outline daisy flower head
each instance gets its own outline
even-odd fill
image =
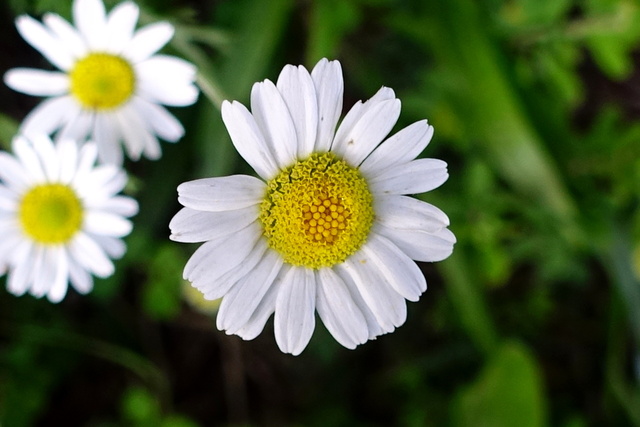
[[[221,115],[236,149],[261,178],[244,175],[202,179],[181,184],[178,188],[179,202],[184,206],[170,222],[172,240],[183,242],[204,242],[187,262],[183,275],[209,299],[223,298],[217,316],[217,328],[248,340],[257,337],[274,311],[275,340],[283,352],[297,355],[307,346],[315,326],[315,311],[332,336],[348,349],[395,329],[406,321],[406,300],[416,301],[426,289],[426,281],[415,261],[438,261],[450,256],[455,241],[446,215],[434,206],[405,195],[429,191],[441,185],[448,177],[446,163],[436,159],[416,159],[430,141],[434,130],[424,119],[387,138],[400,113],[400,103],[392,90],[383,86],[369,101],[356,103],[337,127],[342,108],[343,82],[340,62],[322,59],[310,73],[302,66],[285,66],[275,84],[268,80],[254,84],[251,94],[251,112],[240,103],[224,101]]]
[[[143,155],[151,160],[161,157],[161,149],[157,137],[173,143],[182,137],[184,130],[180,122],[161,105],[186,106],[194,103],[199,93],[194,83],[196,69],[192,64],[176,57],[156,54],[173,36],[174,28],[166,22],[150,24],[136,31],[139,9],[133,2],[126,1],[117,5],[108,15],[101,0],[74,0],[72,9],[75,27],[55,13],[45,14],[41,23],[26,15],[17,18],[16,25],[21,36],[61,71],[49,71],[25,68],[10,69],[4,76],[5,83],[14,90],[28,94],[48,98],[27,115],[21,127],[22,135],[57,133],[57,138],[82,141],[88,136],[97,143],[100,162],[120,165],[123,161],[122,142],[129,158],[137,160]]]
[[[122,190],[127,180],[126,174],[116,165],[96,165],[97,147],[92,141],[79,146],[74,140],[63,139],[54,144],[46,135],[34,135],[28,139],[22,136],[16,137],[13,142],[14,155],[0,151],[0,266],[7,266],[7,287],[12,294],[21,295],[27,292],[36,297],[46,296],[52,302],[59,302],[65,297],[69,282],[81,295],[90,292],[93,286],[92,276],[108,277],[115,271],[111,258],[120,258],[127,248],[121,238],[131,233],[132,225],[127,218],[137,213],[138,205],[132,198],[116,194]]]

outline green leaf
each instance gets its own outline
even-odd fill
[[[223,98],[243,101],[248,99],[253,83],[266,77],[265,71],[285,30],[286,24],[293,8],[293,0],[281,0],[265,1],[259,0],[244,3],[238,22],[233,24],[239,29],[229,35],[228,54],[219,62],[204,66],[202,60],[198,64],[200,68],[198,82],[209,99]],[[220,102],[211,103],[201,104],[198,113],[198,121],[192,131],[196,136],[199,165],[195,169],[195,176],[200,177],[232,174],[236,167],[238,156],[234,150],[220,116]]]
[[[178,415],[170,415],[163,420],[160,427],[198,427],[198,424],[191,420],[182,416]]]
[[[460,393],[453,406],[452,418],[454,426],[464,427],[468,426],[479,427],[540,427],[545,425],[545,405],[540,376],[536,362],[534,357],[526,347],[516,342],[508,342],[499,347],[488,361],[486,366],[475,381]]]
[[[4,114],[0,113],[0,147],[9,151],[13,137],[18,133],[19,124],[15,120],[8,116]]]
[[[142,302],[145,312],[155,319],[167,319],[173,317],[179,312],[181,300],[182,269],[186,261],[179,249],[174,245],[168,244],[160,247],[149,264],[149,279],[144,289]]]
[[[345,35],[356,27],[359,23],[361,19],[359,10],[352,2],[339,0],[321,0],[312,3],[312,9],[311,16],[312,24],[309,29],[309,47],[306,54],[308,63],[311,64],[323,57],[334,57],[338,54],[340,46]]]
[[[125,392],[122,402],[122,409],[123,418],[131,422],[135,425],[157,425],[157,421],[159,421],[161,416],[160,408],[158,403],[148,391],[142,388],[131,388]]]

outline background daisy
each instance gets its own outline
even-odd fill
[[[7,288],[12,294],[21,295],[27,292],[36,297],[46,296],[52,302],[58,302],[64,298],[69,283],[81,294],[91,292],[93,285],[92,275],[104,278],[114,273],[114,267],[110,258],[120,258],[127,248],[121,239],[131,231],[132,223],[126,219],[138,211],[138,204],[130,197],[117,195],[123,188],[127,180],[125,173],[113,165],[94,166],[97,154],[96,144],[88,142],[79,149],[75,141],[63,139],[54,145],[48,137],[41,135],[30,140],[18,136],[13,143],[14,156],[0,151],[0,265],[8,266]]]
[[[27,15],[21,16],[15,22],[21,36],[60,70],[55,72],[23,68],[10,69],[4,76],[5,83],[12,89],[32,95],[49,97],[26,117],[21,126],[21,133],[28,135],[41,133],[52,134],[58,131],[57,138],[68,138],[81,141],[88,135],[98,144],[99,158],[102,162],[121,164],[123,159],[121,141],[130,159],[137,160],[143,155],[152,160],[162,155],[157,136],[173,143],[182,137],[184,130],[179,121],[161,105],[184,106],[194,103],[199,93],[194,83],[196,69],[192,64],[177,57],[156,54],[173,36],[174,28],[166,22],[150,24],[136,31],[139,9],[133,2],[119,3],[107,16],[102,0],[73,0],[73,13],[75,28],[57,14],[48,13],[44,15],[42,24]]]
[[[406,319],[405,298],[415,302],[426,288],[425,278],[412,260],[438,261],[450,256],[456,239],[447,228],[450,222],[444,213],[432,205],[402,195],[427,192],[441,185],[448,177],[445,162],[434,159],[413,160],[428,145],[434,130],[426,121],[418,122],[385,139],[399,117],[400,103],[390,88],[383,88],[369,101],[356,103],[335,131],[342,105],[343,80],[339,62],[322,59],[310,73],[303,67],[286,66],[275,84],[268,80],[254,85],[251,95],[251,114],[240,102],[222,103],[222,115],[235,147],[264,181],[244,175],[206,179],[185,183],[178,187],[179,200],[185,207],[171,221],[172,239],[184,242],[205,242],[185,265],[184,276],[209,299],[223,298],[217,318],[218,328],[251,340],[262,330],[267,319],[275,310],[275,336],[281,351],[297,355],[305,348],[314,330],[316,310],[330,333],[345,347],[352,348],[400,326]]]

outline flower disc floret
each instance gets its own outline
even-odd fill
[[[119,56],[106,53],[91,53],[77,62],[70,73],[70,90],[73,96],[86,108],[104,110],[116,108],[128,100],[134,92],[136,80],[134,70],[128,61]]]
[[[288,264],[315,269],[332,266],[342,262],[359,249],[365,242],[373,222],[374,214],[372,204],[372,196],[365,180],[359,171],[331,153],[316,153],[281,172],[267,184],[267,193],[261,205],[260,218],[269,246],[280,254]]]
[[[72,188],[62,184],[53,183],[38,185],[26,192],[19,204],[19,216],[24,232],[37,242],[44,244],[59,244],[67,242],[81,229],[83,218],[83,205]]]

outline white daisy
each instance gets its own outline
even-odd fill
[[[123,161],[122,140],[129,157],[136,160],[142,155],[153,160],[159,158],[162,153],[156,136],[173,143],[182,137],[184,130],[180,122],[161,105],[184,106],[194,103],[198,95],[194,82],[196,70],[192,64],[176,57],[154,54],[172,38],[175,29],[166,22],[154,23],[135,31],[139,10],[134,3],[127,1],[119,4],[107,15],[102,0],[73,0],[73,15],[76,28],[57,14],[44,14],[43,25],[29,16],[21,16],[15,21],[19,33],[50,62],[61,70],[56,72],[24,68],[11,69],[4,76],[5,83],[14,90],[37,96],[49,97],[31,112],[22,123],[21,132],[26,135],[58,133],[58,138],[82,141],[89,135],[98,144],[99,158],[102,162],[120,165]]]
[[[132,228],[131,222],[125,218],[134,215],[138,209],[136,201],[129,197],[118,195],[126,183],[127,177],[121,169],[113,165],[95,166],[97,147],[93,142],[88,142],[79,149],[76,141],[64,139],[55,144],[45,135],[30,138],[16,137],[13,143],[14,156],[0,151],[0,264],[8,267],[7,287],[12,294],[21,295],[27,291],[36,297],[47,296],[50,301],[57,302],[64,298],[69,282],[81,294],[89,293],[93,286],[92,274],[99,277],[108,277],[114,272],[114,266],[110,258],[120,258],[127,248],[120,238],[129,234]]]
[[[262,179],[242,175],[196,180],[178,186],[179,202],[185,206],[171,221],[171,239],[182,242],[205,242],[192,256],[184,269],[184,276],[209,299],[223,298],[217,318],[217,328],[248,340],[258,336],[271,314],[275,312],[275,338],[282,352],[298,354],[305,348],[315,327],[315,311],[336,340],[349,349],[403,325],[406,317],[406,300],[417,301],[426,288],[426,280],[414,261],[438,261],[450,256],[456,238],[447,228],[450,222],[441,209],[405,195],[431,191],[447,180],[446,163],[436,159],[415,159],[429,143],[434,129],[422,120],[385,139],[399,117],[400,103],[391,89],[384,87],[367,102],[357,102],[335,131],[342,108],[343,80],[339,62],[322,59],[310,73],[303,66],[285,66],[275,85],[269,79],[254,85],[251,94],[251,114],[241,103],[224,101],[221,115],[237,150]]]

